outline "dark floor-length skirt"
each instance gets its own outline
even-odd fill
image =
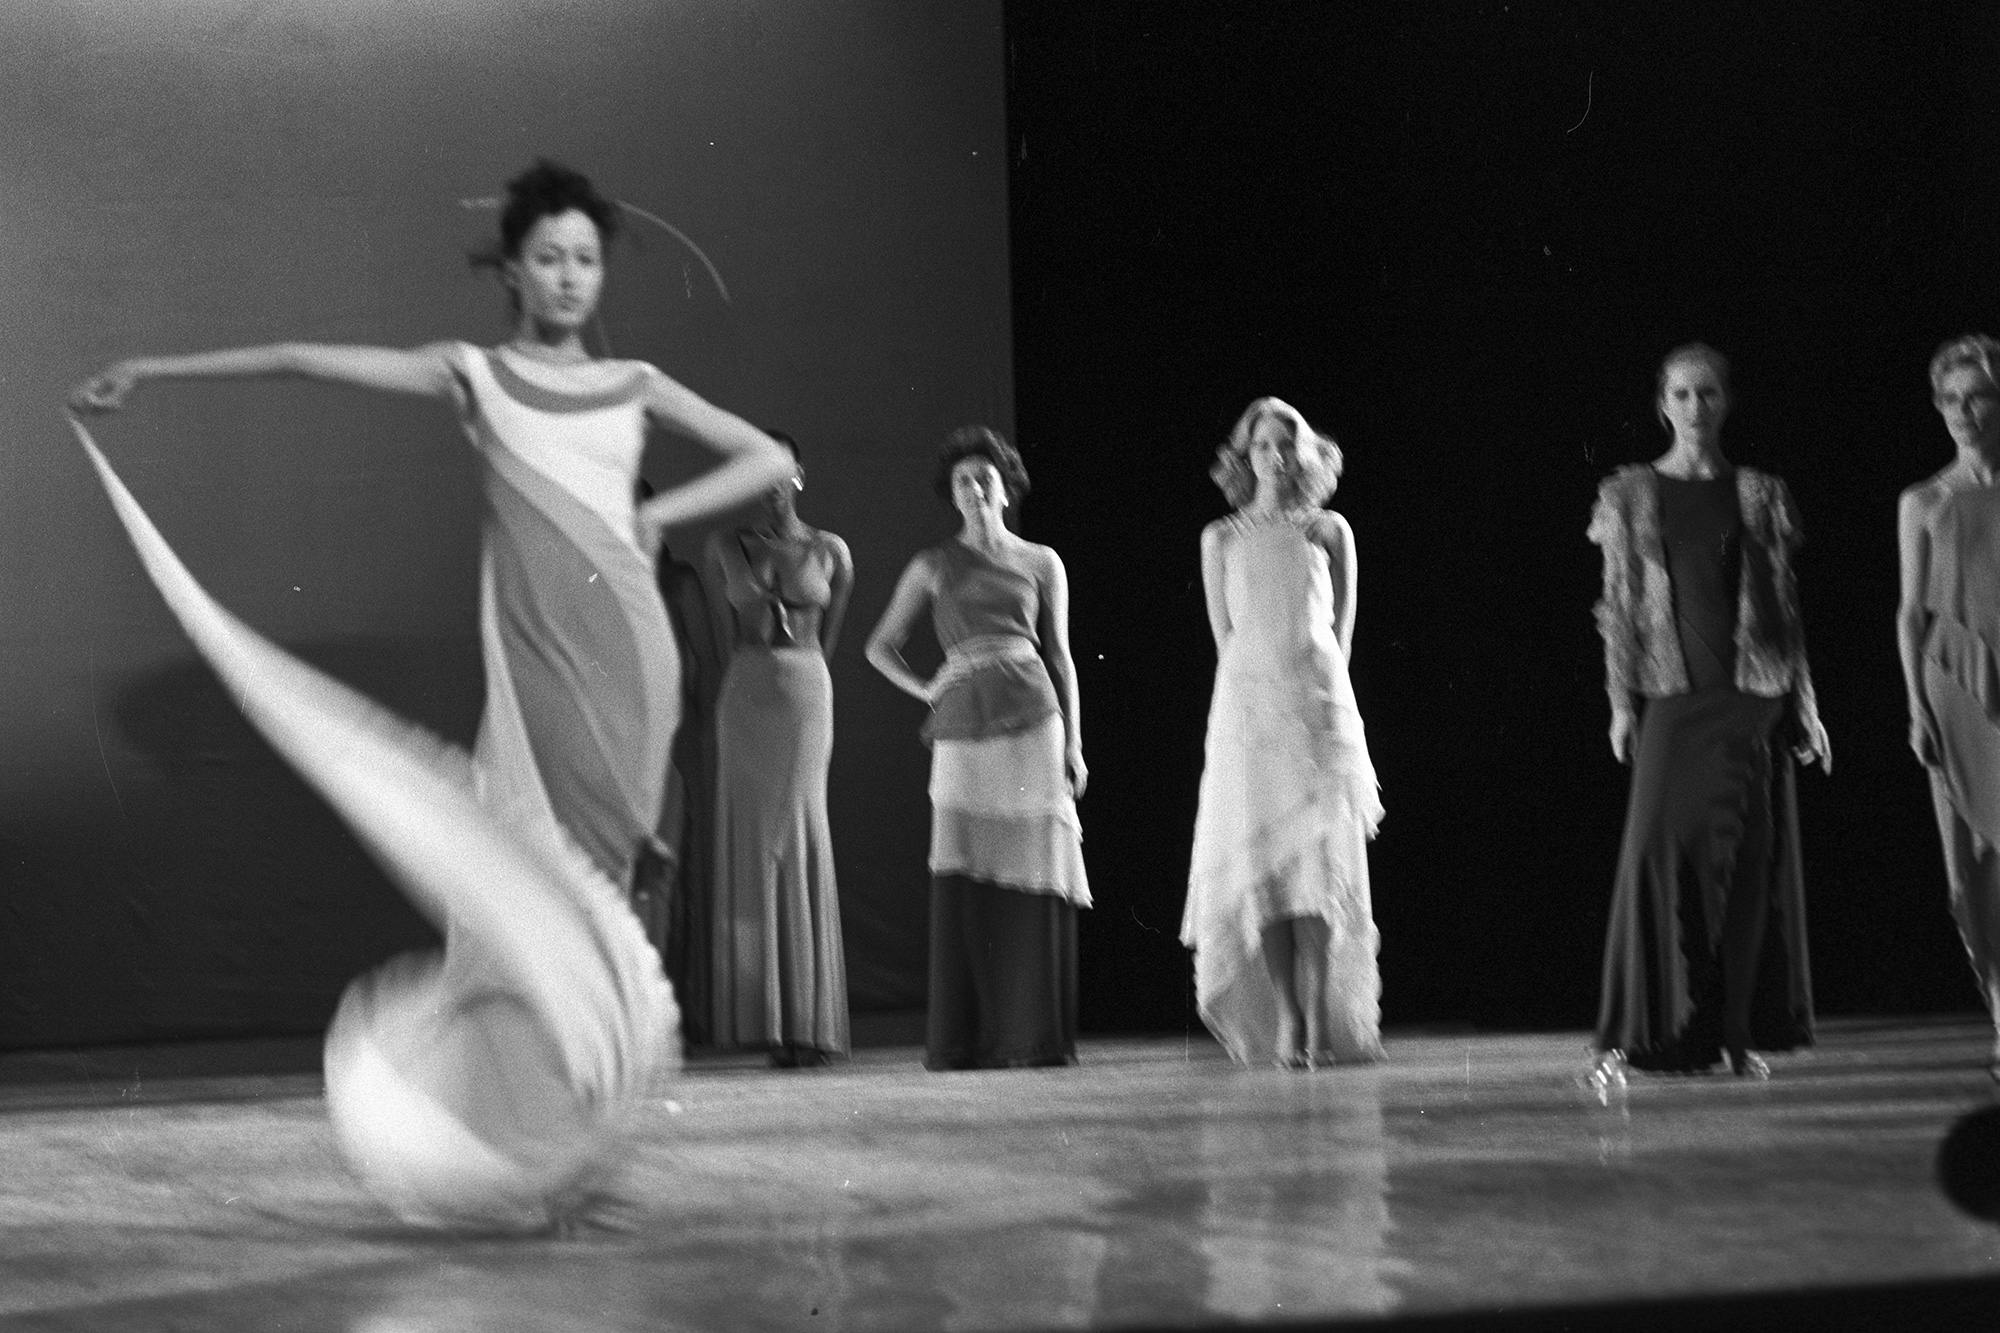
[[[926,1067],[937,1070],[1065,1065],[1074,1062],[1077,1030],[1077,908],[1071,901],[1056,895],[1005,888],[961,875],[936,875],[932,887]]]
[[[1641,718],[1627,819],[1611,905],[1596,1042],[1599,1050],[1619,1049],[1638,1068],[1705,1070],[1729,1048],[1789,1050],[1812,1041],[1812,1010],[1793,770],[1778,739],[1787,703],[1721,689],[1647,701]]]

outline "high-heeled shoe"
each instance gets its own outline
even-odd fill
[[[1596,1053],[1587,1078],[1589,1085],[1601,1093],[1614,1088],[1623,1088],[1627,1085],[1629,1065],[1622,1049],[1610,1048]]]
[[[1767,1062],[1755,1052],[1745,1049],[1732,1049],[1727,1052],[1729,1066],[1733,1075],[1756,1080],[1768,1080],[1771,1076],[1771,1071]]]

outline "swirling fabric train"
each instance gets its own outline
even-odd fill
[[[677,1010],[658,961],[610,874],[576,841],[519,817],[521,792],[496,791],[486,765],[414,727],[266,641],[212,601],[168,546],[79,423],[72,422],[149,574],[192,640],[267,740],[329,801],[446,940],[443,954],[403,956],[355,982],[344,996],[325,1046],[328,1110],[342,1152],[363,1181],[409,1222],[483,1229],[529,1231],[558,1221],[591,1191],[621,1124],[677,1045]]]

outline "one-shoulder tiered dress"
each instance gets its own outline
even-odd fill
[[[933,626],[947,657],[924,734],[932,747],[931,920],[926,1064],[933,1070],[1058,1065],[1074,1062],[1077,1027],[1076,912],[1091,903],[1081,846],[1081,827],[1065,773],[1065,729],[1056,692],[1039,649],[1040,587],[1033,573],[1003,555],[988,555],[954,539],[934,548]]]

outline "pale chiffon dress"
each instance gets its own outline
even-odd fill
[[[1256,521],[1239,514],[1220,521],[1225,597],[1231,628],[1219,654],[1212,699],[1181,940],[1194,952],[1197,1007],[1203,1021],[1236,1061],[1262,1064],[1278,1058],[1278,1000],[1262,953],[1264,929],[1286,919],[1317,918],[1328,926],[1326,966],[1334,1023],[1316,1057],[1360,1061],[1380,1059],[1380,984],[1366,847],[1384,812],[1347,666],[1333,629],[1333,590],[1328,555],[1317,538],[1329,516],[1305,510]]]

